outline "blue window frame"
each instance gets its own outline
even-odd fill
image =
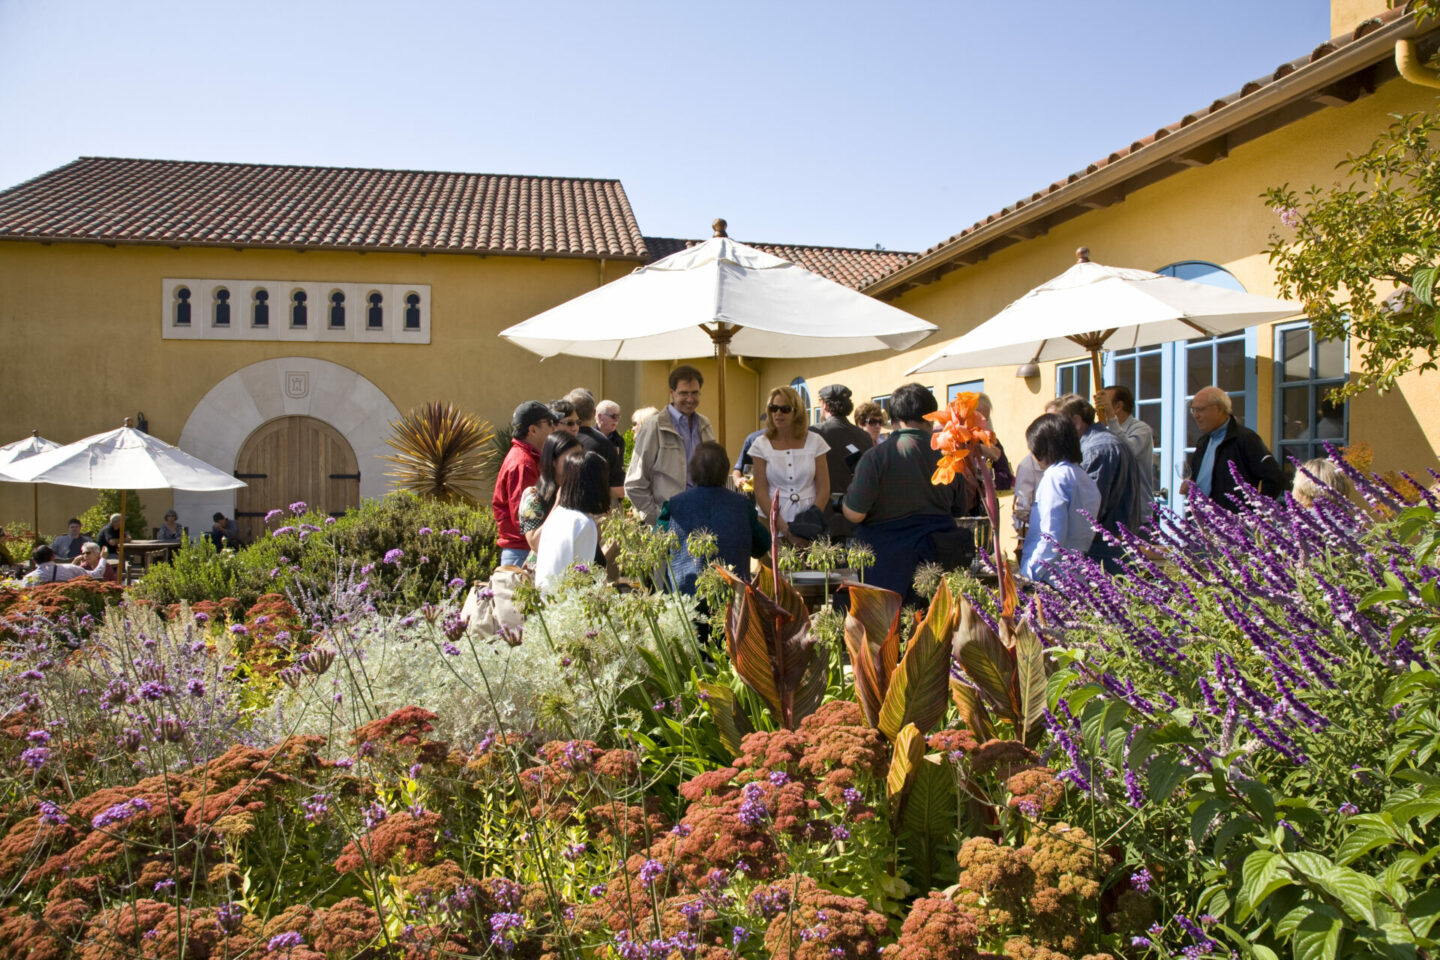
[[[1136,414],[1151,426],[1157,441],[1155,452],[1156,489],[1177,512],[1184,509],[1184,498],[1178,491],[1181,469],[1199,436],[1188,410],[1189,401],[1200,388],[1214,384],[1229,392],[1237,420],[1254,429],[1258,424],[1258,412],[1255,408],[1259,331],[1254,328],[1214,338],[1204,337],[1134,350],[1106,353],[1102,372],[1107,383],[1121,382],[1130,386],[1136,397]],[[1244,286],[1224,268],[1206,261],[1186,260],[1161,267],[1156,273],[1244,292]],[[1094,393],[1089,388],[1088,363],[1057,365],[1057,386],[1064,367],[1085,366],[1084,390],[1075,390],[1088,398]]]
[[[985,382],[982,378],[958,383],[950,384],[947,389],[946,405],[952,402],[959,393],[966,392],[981,393],[985,392]]]
[[[1090,359],[1079,361],[1058,363],[1056,367],[1056,397],[1069,393],[1076,393],[1083,397],[1089,398],[1094,394],[1091,385],[1091,366]]]
[[[1295,472],[1291,459],[1302,462],[1326,455],[1324,443],[1342,447],[1348,443],[1348,404],[1331,400],[1329,394],[1348,380],[1348,340],[1317,340],[1308,321],[1278,325],[1274,331],[1274,451],[1289,482]]]

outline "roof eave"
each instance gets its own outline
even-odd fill
[[[52,236],[41,234],[2,233],[0,241],[31,242],[46,244],[87,244],[113,247],[130,246],[248,250],[279,250],[297,252],[390,253],[416,255],[445,255],[479,257],[527,257],[543,259],[561,259],[648,262],[645,253],[615,253],[609,252],[581,253],[519,250],[398,246],[367,246],[363,245],[258,243],[242,241],[196,241],[167,239],[151,240],[96,237]]]
[[[927,253],[861,291],[879,298],[896,295],[928,280],[922,279],[931,272],[953,269],[952,262],[1047,216],[1119,186],[1143,172],[1172,161],[1262,117],[1312,95],[1355,72],[1379,63],[1392,54],[1396,41],[1432,32],[1434,25],[1419,29],[1414,14],[1407,14],[1241,98],[1224,109],[1208,115],[1074,180]]]

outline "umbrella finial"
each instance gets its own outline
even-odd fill
[[[37,428],[32,428],[32,432],[31,436],[37,438],[40,436]]]
[[[1083,263],[1090,262],[1090,249],[1086,246],[1080,246],[1076,252],[1076,263]]]
[[[714,231],[714,237],[728,237],[727,228],[727,221],[722,218],[718,218],[711,223]]]
[[[132,426],[132,422],[131,418],[127,416],[123,420],[122,426],[126,428],[130,428]]]

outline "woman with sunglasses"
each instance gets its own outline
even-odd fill
[[[829,499],[830,485],[825,455],[830,446],[819,434],[807,429],[806,412],[796,391],[787,385],[772,389],[767,407],[768,420],[764,435],[755,440],[750,449],[753,462],[755,502],[760,513],[767,516],[773,496],[779,494],[779,529],[793,539],[812,540],[828,528],[821,511]],[[801,517],[800,528],[791,536],[790,524]]]
[[[879,404],[872,401],[866,401],[857,406],[855,412],[855,423],[867,432],[871,437],[873,444],[878,445],[884,438],[881,432],[886,422],[884,413]]]

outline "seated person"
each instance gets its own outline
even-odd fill
[[[162,525],[155,530],[155,538],[161,541],[178,542],[182,540],[184,531],[178,522],[178,514],[172,508],[165,513]]]
[[[108,523],[97,533],[96,540],[108,556],[117,556],[119,545],[123,537],[122,520],[121,514],[117,513],[111,515]]]
[[[76,518],[72,518],[67,522],[68,533],[58,537],[51,543],[51,548],[58,559],[69,562],[79,555],[83,544],[93,542],[91,538],[82,532],[81,522]]]
[[[212,530],[205,535],[213,542],[217,550],[222,550],[227,546],[236,547],[240,546],[238,526],[235,521],[227,518],[223,512],[216,512],[212,518]]]
[[[688,468],[689,477],[694,486],[664,503],[659,514],[659,527],[675,531],[681,546],[671,556],[671,572],[677,586],[684,593],[693,595],[701,563],[686,550],[689,535],[705,529],[715,536],[717,550],[716,559],[730,568],[743,580],[749,580],[750,558],[763,556],[770,548],[771,538],[749,498],[725,488],[728,454],[718,442],[706,441],[697,446]]]
[[[924,606],[924,601],[913,589],[914,572],[921,563],[936,562],[951,568],[968,563],[973,556],[973,540],[967,558],[965,548],[969,531],[958,530],[953,517],[966,515],[968,505],[964,478],[959,476],[950,484],[936,485],[930,481],[942,455],[931,447],[932,425],[924,416],[937,410],[936,397],[924,386],[912,382],[895,389],[888,408],[894,428],[885,441],[866,451],[856,465],[855,474],[841,504],[845,517],[854,524],[851,541],[871,546],[876,561],[865,577],[867,583],[899,593],[906,604]]]
[[[1037,485],[1020,563],[1020,574],[1030,580],[1053,582],[1054,566],[1063,551],[1088,552],[1097,534],[1087,515],[1094,518],[1099,514],[1102,495],[1094,479],[1081,467],[1082,451],[1079,433],[1071,418],[1051,412],[1038,418],[1027,428],[1026,441],[1036,465],[1042,472]]]
[[[41,545],[32,552],[32,559],[35,564],[35,569],[25,576],[22,581],[25,586],[56,582],[63,582],[86,576],[87,572],[80,567],[73,564],[56,562],[53,550],[47,545]]]
[[[99,580],[113,581],[117,579],[118,573],[118,566],[112,566],[104,559],[102,551],[98,543],[91,542],[84,545],[81,555],[75,564],[88,573],[91,578]]]
[[[541,529],[537,551],[535,582],[542,593],[552,593],[566,572],[577,562],[595,564],[599,549],[599,532],[597,523],[610,509],[610,464],[603,455],[588,451],[579,463],[564,471],[556,505],[552,508]],[[599,561],[602,570],[604,562],[602,557]]]

